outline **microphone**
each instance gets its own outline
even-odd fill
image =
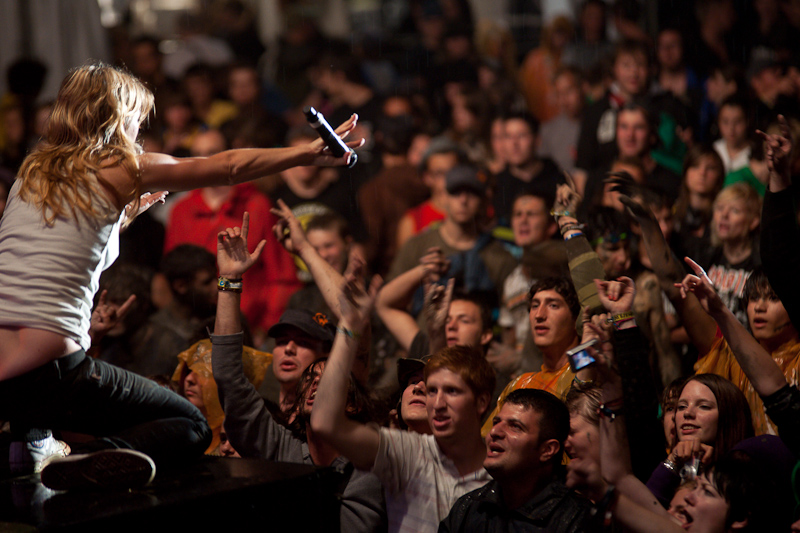
[[[357,154],[347,146],[344,142],[334,131],[324,117],[322,113],[317,111],[313,106],[306,106],[303,111],[308,122],[316,131],[335,157],[340,157],[349,152],[351,154],[349,162],[347,166],[350,168],[354,167],[357,161]]]

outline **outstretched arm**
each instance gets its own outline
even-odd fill
[[[163,154],[146,153],[139,157],[141,171],[142,189],[148,191],[164,190],[173,191],[188,190],[210,186],[231,185],[248,181],[279,172],[295,166],[319,165],[324,166],[342,166],[348,164],[350,153],[338,158],[333,156],[320,138],[306,145],[284,148],[228,150],[205,158],[176,158]],[[126,195],[126,201],[130,200],[130,178],[124,170],[119,170],[122,174],[118,176],[111,174],[111,181],[122,194]],[[358,116],[354,115],[335,130],[341,137],[345,137],[356,125]],[[352,149],[363,144],[363,139],[347,143]]]
[[[378,451],[380,440],[379,432],[373,427],[348,419],[345,413],[350,375],[357,351],[358,339],[368,326],[371,311],[381,280],[377,275],[366,292],[363,287],[363,262],[348,275],[342,290],[342,299],[341,304],[342,314],[335,340],[316,394],[315,404],[311,416],[311,429],[352,462],[359,470],[370,470],[374,464]]]
[[[771,395],[785,386],[787,382],[781,370],[770,355],[744,327],[724,304],[715,291],[711,282],[704,270],[690,258],[685,260],[696,274],[687,276],[678,286],[683,296],[692,292],[718,325],[741,367],[757,392],[762,398]]]
[[[616,180],[613,190],[620,193],[620,201],[624,204],[640,226],[645,247],[661,286],[675,307],[692,342],[701,354],[707,353],[714,344],[716,327],[713,320],[702,308],[696,298],[681,298],[675,284],[683,280],[685,272],[672,252],[663,235],[652,211],[635,198],[636,189],[624,181]]]

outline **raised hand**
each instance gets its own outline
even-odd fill
[[[622,276],[616,280],[606,281],[595,279],[594,282],[597,289],[600,300],[604,307],[612,314],[617,314],[627,312],[632,310],[635,296],[635,284],[631,278]]]
[[[556,213],[570,213],[564,216],[574,218],[582,200],[582,198],[577,191],[577,187],[573,178],[568,172],[563,171],[566,183],[558,185],[556,191],[556,199],[553,210]],[[558,219],[561,215],[555,215]]]
[[[712,282],[703,268],[690,258],[686,256],[685,261],[696,274],[689,274],[679,283],[675,283],[675,287],[680,288],[681,298],[686,298],[688,292],[694,293],[708,314],[726,307],[720,298],[715,289]]]
[[[96,306],[91,315],[90,330],[90,334],[93,344],[97,342],[118,325],[124,318],[130,310],[136,300],[136,296],[131,294],[122,305],[119,305],[107,302],[107,290],[103,290]]]
[[[242,226],[229,228],[218,233],[217,240],[217,260],[220,276],[230,279],[239,279],[259,258],[266,244],[265,239],[260,242],[252,254],[248,252],[247,239],[249,228],[249,212],[244,212]]]
[[[351,154],[349,152],[340,157],[333,156],[322,139],[317,139],[309,145],[315,158],[313,164],[317,166],[343,166],[349,164]],[[353,114],[350,118],[339,126],[335,131],[343,140],[353,131],[357,124],[358,115]],[[346,142],[347,146],[352,149],[358,148],[364,144],[365,140],[363,138],[356,141]]]
[[[790,176],[791,153],[793,149],[793,141],[790,128],[786,119],[783,115],[779,115],[780,134],[768,134],[760,130],[756,132],[763,140],[765,145],[765,155],[769,170],[780,178],[788,180]]]
[[[427,322],[429,331],[444,332],[450,305],[452,299],[455,283],[455,279],[451,277],[446,286],[431,280],[426,280],[424,286],[424,295],[423,312]]]
[[[702,443],[699,440],[693,439],[682,441],[677,443],[668,456],[668,460],[672,462],[678,469],[682,468],[684,464],[697,458],[704,465],[708,465],[713,457],[713,447]]]
[[[422,258],[420,258],[420,264],[425,268],[425,280],[434,282],[438,280],[447,273],[450,267],[450,261],[446,258],[439,247],[430,247]]]
[[[382,283],[381,276],[374,276],[368,289],[364,289],[365,262],[359,257],[352,257],[344,276],[342,291],[340,296],[341,324],[345,327],[360,332],[366,327],[369,322],[376,297]]]
[[[272,228],[276,238],[289,253],[295,254],[299,255],[303,248],[309,245],[305,232],[300,222],[283,200],[277,199],[278,208],[271,208],[271,213],[275,215],[279,220]]]

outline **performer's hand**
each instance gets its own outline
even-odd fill
[[[322,139],[317,139],[309,144],[309,148],[314,158],[312,165],[321,166],[344,166],[348,164],[350,159],[350,152],[346,153],[341,157],[334,157]],[[350,118],[339,126],[335,131],[343,140],[353,131],[356,126],[358,118],[358,114],[353,114]],[[366,140],[362,139],[345,143],[349,148],[354,149],[363,145]]]

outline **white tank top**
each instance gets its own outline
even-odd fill
[[[90,347],[89,329],[94,295],[98,289],[100,274],[119,256],[119,229],[123,216],[111,211],[100,221],[78,213],[79,224],[70,216],[56,219],[51,228],[46,225],[40,209],[21,200],[18,195],[19,180],[12,186],[4,213],[0,222],[0,324],[8,326],[29,327],[56,332],[74,340],[85,350]]]

